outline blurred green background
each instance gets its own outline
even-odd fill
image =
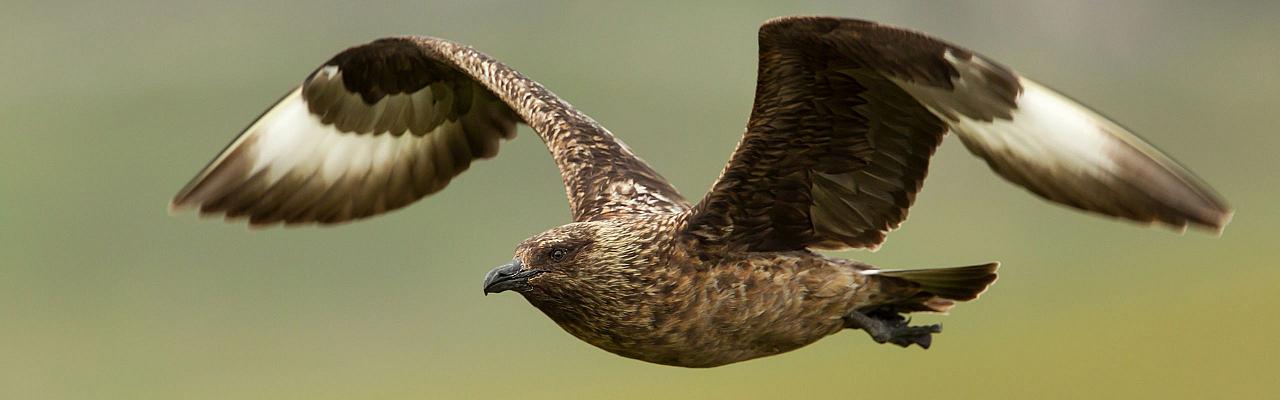
[[[1280,2],[764,2],[638,4],[495,2],[96,2],[7,0],[0,15],[0,135],[0,399],[291,399],[526,398],[910,398],[1260,398],[1273,396],[1279,374],[1280,282],[1275,228],[1279,222],[1275,116],[1280,103]],[[845,332],[790,353],[704,371],[666,367],[620,358],[575,340],[516,295],[481,296],[480,279],[490,267],[506,261],[518,240],[569,220],[558,174],[538,139],[525,127],[496,160],[480,162],[442,193],[393,215],[334,228],[249,230],[241,226],[166,215],[167,200],[252,118],[329,56],[348,46],[392,34],[425,34],[466,42],[529,74],[610,128],[695,200],[711,185],[743,129],[754,89],[757,26],[771,16],[823,13],[871,19],[924,30],[989,55],[1108,114],[1161,147],[1210,182],[1239,211],[1224,235],[1152,229],[1086,215],[1045,203],[997,178],[949,137],[910,218],[881,251],[839,253],[887,267],[944,266],[998,260],[1005,264],[1000,282],[980,300],[945,316],[918,317],[947,327],[929,351],[877,345],[861,332]]]

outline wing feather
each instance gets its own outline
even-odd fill
[[[1117,124],[1079,104],[976,53],[917,32],[864,21],[822,17],[787,17],[768,21],[760,30],[760,61],[756,100],[746,134],[711,192],[692,210],[684,231],[711,248],[771,251],[817,248],[878,247],[887,233],[900,225],[923,182],[930,159],[946,131],[955,131],[969,150],[985,160],[997,174],[1051,201],[1104,215],[1183,228],[1190,225],[1222,230],[1232,212],[1210,188],[1181,166]]]
[[[250,125],[173,199],[172,208],[197,207],[203,215],[224,215],[230,218],[248,217],[251,225],[323,223],[338,223],[385,213],[441,190],[476,159],[496,156],[501,140],[514,138],[517,122],[529,121],[550,149],[563,175],[576,220],[587,220],[617,213],[682,212],[688,206],[675,190],[603,128],[531,80],[491,58],[468,47],[433,38],[405,37],[383,39],[348,49],[332,58]]]

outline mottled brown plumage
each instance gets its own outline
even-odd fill
[[[709,367],[785,352],[847,328],[866,330],[877,342],[928,347],[939,326],[908,327],[901,314],[924,311],[945,312],[959,302],[974,299],[994,281],[996,264],[925,270],[885,270],[812,252],[820,248],[876,248],[903,221],[926,175],[930,158],[946,133],[952,132],[1002,176],[1052,201],[1105,215],[1183,228],[1192,225],[1221,230],[1230,218],[1229,208],[1192,174],[1116,124],[997,63],[968,50],[916,32],[863,21],[821,17],[787,17],[768,21],[760,30],[760,59],[756,98],[745,136],[712,189],[697,205],[689,205],[674,188],[605,129],[532,80],[468,46],[429,37],[386,38],[345,50],[323,65],[248,128],[174,198],[173,207],[199,207],[203,213],[249,218],[250,224],[343,222],[394,210],[441,189],[475,159],[495,156],[500,141],[514,136],[516,122],[528,123],[546,144],[563,177],[574,222],[534,236],[518,246],[514,260],[485,276],[485,293],[515,290],[567,331],[586,342],[622,356],[668,365]]]
[[[786,352],[847,328],[859,327],[846,317],[859,311],[884,317],[912,311],[946,312],[954,302],[973,299],[995,279],[995,263],[968,268],[949,292],[955,299],[940,298],[908,279],[868,274],[874,267],[854,261],[830,258],[805,250],[763,253],[745,252],[708,253],[696,242],[674,233],[684,229],[683,214],[624,217],[570,224],[530,238],[518,246],[512,268],[522,271],[539,271],[522,286],[496,289],[490,285],[511,282],[493,273],[486,281],[486,292],[516,289],[560,326],[582,340],[619,355],[656,363],[689,367],[709,367]],[[552,260],[555,250],[567,253],[561,261]],[[906,341],[928,347],[927,334],[920,342]]]

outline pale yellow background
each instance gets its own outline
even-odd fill
[[[609,5],[593,3],[473,2],[82,2],[7,0],[0,11],[0,367],[0,399],[203,399],[634,398],[1265,398],[1280,385],[1278,245],[1277,116],[1280,110],[1280,2],[831,2]],[[952,138],[943,146],[910,219],[878,253],[840,253],[887,267],[946,266],[998,260],[1005,264],[1000,281],[980,300],[939,318],[947,327],[929,351],[877,345],[860,332],[845,332],[791,353],[710,370],[679,369],[626,360],[578,342],[513,294],[481,297],[480,279],[490,267],[506,261],[518,240],[568,220],[558,175],[539,141],[525,127],[496,160],[481,162],[439,195],[384,218],[338,227],[247,231],[245,227],[166,215],[167,199],[251,119],[337,50],[381,36],[412,33],[445,37],[473,45],[537,79],[612,129],[694,200],[712,183],[741,132],[753,97],[757,25],[768,18],[788,14],[827,14],[874,19],[928,31],[991,56],[1114,117],[1174,156],[1215,186],[1239,211],[1222,238],[1197,230],[1184,235],[1085,215],[1045,203],[998,179]]]

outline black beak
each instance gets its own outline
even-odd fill
[[[529,287],[528,279],[543,272],[540,270],[522,270],[524,265],[518,260],[514,260],[509,263],[493,269],[486,274],[484,281],[484,286],[483,290],[486,295],[490,293],[498,293],[509,290],[519,290]]]

